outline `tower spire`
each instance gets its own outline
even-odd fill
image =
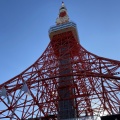
[[[63,7],[64,3],[62,0],[62,5]]]
[[[69,17],[67,13],[67,10],[63,1],[62,4],[59,10],[58,18],[56,19],[56,23],[57,25],[62,24],[68,22],[69,22]]]

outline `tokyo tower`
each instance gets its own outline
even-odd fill
[[[0,85],[0,119],[5,120],[100,120],[100,116],[108,116],[119,115],[116,119],[120,118],[120,61],[118,61],[98,56],[92,53],[91,53],[81,46],[80,41],[78,35],[77,27],[75,23],[70,21],[68,15],[67,10],[63,2],[59,10],[59,14],[56,20],[56,25],[50,28],[49,31],[50,42],[45,50],[35,63],[18,75],[11,79]]]

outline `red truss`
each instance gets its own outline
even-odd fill
[[[77,117],[88,115],[92,115],[99,116],[105,114],[111,114],[115,113],[115,114],[119,113],[120,101],[120,61],[118,61],[106,58],[100,57],[89,52],[82,47],[75,39],[71,31],[62,34],[56,35],[50,43],[40,58],[32,65],[20,74],[17,76],[0,85],[1,91],[4,87],[6,91],[6,96],[1,95],[0,100],[0,118],[7,120],[18,120],[31,118],[40,117],[58,116],[58,109],[59,111],[58,102],[62,99],[67,99],[67,97],[63,98],[59,95],[60,87],[59,79],[65,77],[72,78],[72,84],[64,84],[63,88],[67,86],[69,91],[70,95],[68,99],[75,99],[77,103],[73,106],[77,112]],[[65,61],[64,54],[69,54],[70,61],[63,64],[65,65],[61,66],[59,61],[62,59]],[[21,90],[25,82],[27,86],[31,95],[26,95],[25,91]],[[73,72],[68,72],[61,74],[67,68],[63,66],[70,66],[72,71]],[[60,48],[64,48],[64,46],[67,46],[65,50],[60,53]],[[74,95],[72,90],[74,89]],[[66,94],[65,92],[63,96]],[[59,38],[59,43],[58,41]]]

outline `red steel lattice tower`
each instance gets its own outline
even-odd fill
[[[75,119],[80,118],[84,116],[91,116],[92,119],[98,120],[97,116],[98,117],[106,114],[110,115],[119,113],[120,103],[120,61],[110,59],[101,57],[89,52],[80,45],[76,25],[74,22],[69,21],[69,19],[65,5],[63,2],[59,11],[59,15],[56,21],[56,25],[50,28],[49,32],[50,40],[51,40],[48,46],[41,56],[36,62],[20,74],[0,85],[0,119],[11,120],[25,120],[29,118],[33,118],[45,120],[53,119],[54,120],[71,119]]]

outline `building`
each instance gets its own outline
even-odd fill
[[[101,117],[104,120],[114,114],[115,117],[119,118],[120,98],[120,61],[110,59],[101,57],[89,52],[84,48],[82,46],[79,39],[76,24],[70,21],[68,15],[67,10],[63,2],[59,10],[59,14],[56,20],[56,25],[50,28],[49,31],[50,42],[48,46],[41,56],[39,57],[37,61],[28,68],[18,75],[11,79],[0,85],[0,104],[4,105],[4,109],[0,108],[0,118],[7,120],[55,120],[100,120],[100,115],[101,116],[107,116],[105,117]]]

